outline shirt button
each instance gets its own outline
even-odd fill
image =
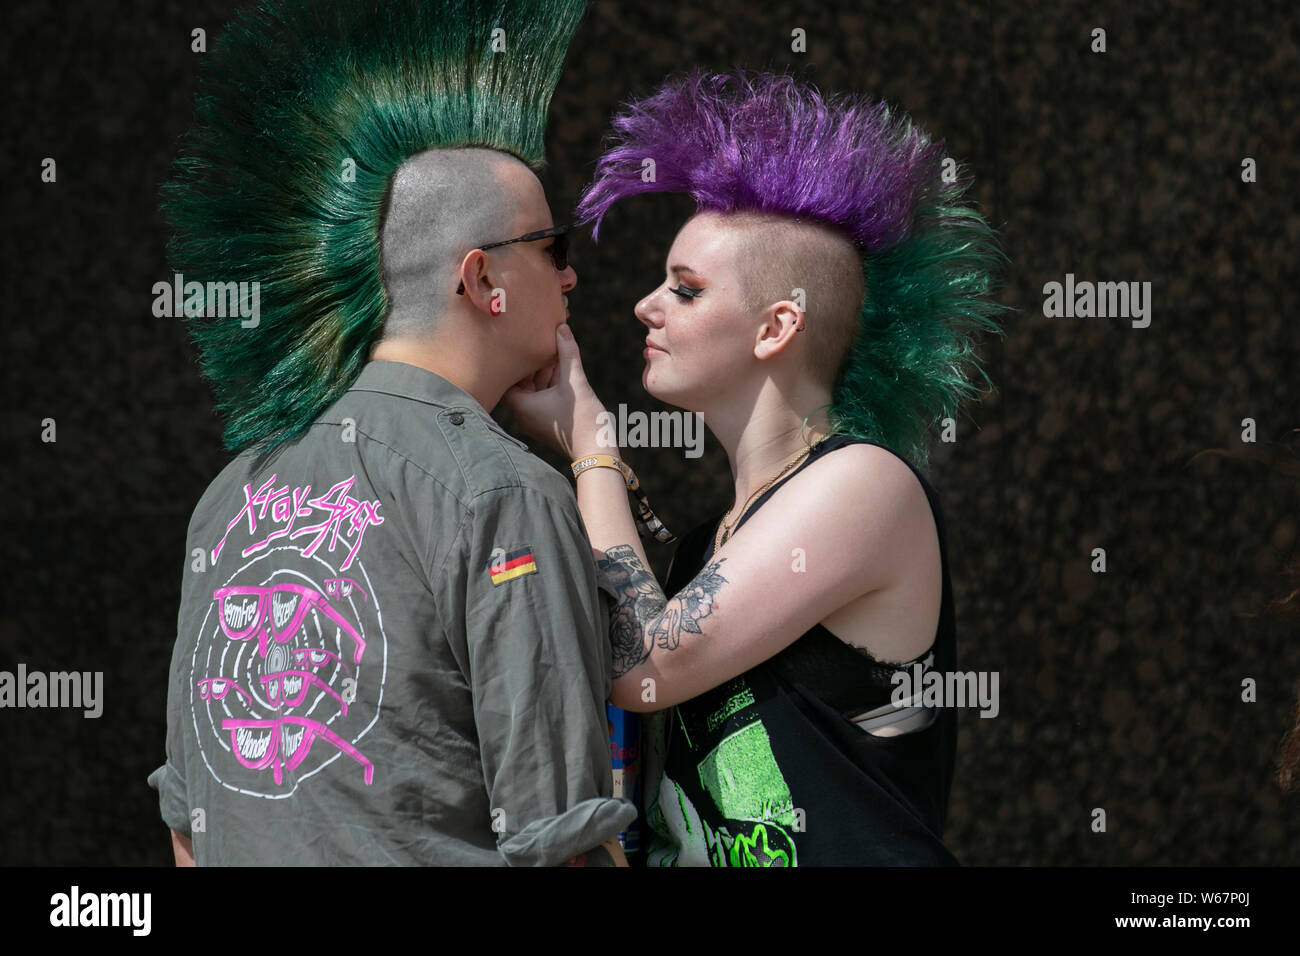
[[[456,426],[460,426],[464,423],[464,418],[462,414],[458,412],[454,412],[449,415],[449,421]]]

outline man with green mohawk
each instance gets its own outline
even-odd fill
[[[613,799],[604,707],[612,673],[605,607],[570,484],[497,426],[488,413],[511,385],[556,361],[555,335],[576,279],[538,179],[547,107],[584,4],[579,0],[393,0],[383,3],[264,0],[229,26],[205,62],[196,97],[197,119],[164,192],[178,311],[184,315],[237,456],[210,485],[192,515],[169,687],[166,762],[150,776],[179,862],[206,864],[382,864],[545,865],[624,862],[615,837],[636,816],[632,804]],[[227,310],[214,292],[252,288],[253,312]]]

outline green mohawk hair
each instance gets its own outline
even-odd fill
[[[173,232],[168,248],[170,266],[189,282],[259,282],[259,322],[246,329],[237,318],[186,317],[203,373],[212,383],[228,449],[267,451],[296,436],[350,387],[366,363],[389,307],[381,272],[380,220],[389,182],[406,158],[430,148],[486,147],[512,154],[537,172],[545,166],[543,140],[547,111],[570,40],[585,10],[584,0],[335,0],[262,0],[258,8],[233,20],[205,60],[196,88],[196,124],[185,134],[171,179],[162,187],[162,211]]]

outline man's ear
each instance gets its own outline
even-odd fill
[[[488,272],[489,259],[481,249],[474,249],[467,254],[460,267],[460,279],[464,291],[463,295],[479,310],[491,314],[491,308],[494,292],[494,283]]]
[[[769,305],[762,314],[762,324],[759,329],[755,345],[755,356],[760,359],[765,359],[780,353],[789,346],[797,334],[805,327],[806,319],[804,312],[795,301],[782,300]]]

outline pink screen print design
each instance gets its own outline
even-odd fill
[[[310,487],[275,486],[275,475],[257,489],[245,484],[242,505],[213,551],[215,569],[223,551],[237,560],[232,575],[211,590],[211,600],[197,635],[191,677],[195,725],[204,761],[219,782],[240,792],[272,798],[289,797],[302,783],[328,767],[333,774],[349,766],[365,786],[373,785],[376,769],[365,753],[364,738],[379,717],[388,652],[377,598],[360,553],[366,529],[383,524],[379,501],[353,498],[354,476],[313,497]]]

